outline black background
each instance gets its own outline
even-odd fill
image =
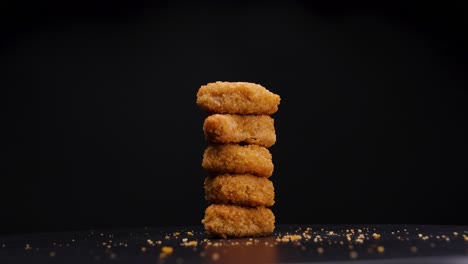
[[[270,148],[275,166],[273,177],[277,201],[273,208],[278,224],[365,223],[466,224],[467,188],[464,184],[467,166],[465,117],[468,81],[467,68],[467,10],[461,6],[426,2],[422,5],[393,4],[384,6],[358,4],[257,1],[244,2],[136,1],[37,1],[33,3],[7,0],[2,8],[1,77],[2,97],[2,135],[0,233],[150,226],[199,225],[205,208],[201,159],[206,143],[201,132],[205,115],[195,104],[197,89],[203,84],[219,80],[256,82],[282,97],[279,111],[274,116],[278,142]]]

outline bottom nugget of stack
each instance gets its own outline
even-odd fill
[[[262,206],[256,207],[244,207],[235,205],[211,204],[205,209],[205,216],[202,222],[208,234],[224,238],[233,237],[254,237],[270,235],[274,230],[275,217],[271,209]]]

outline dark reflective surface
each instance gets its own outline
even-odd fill
[[[207,236],[202,227],[147,228],[135,230],[95,230],[59,233],[23,234],[0,236],[0,263],[154,263],[315,263],[335,261],[339,262],[368,263],[468,263],[468,226],[430,226],[396,225],[278,225],[273,236],[259,238],[219,239]]]

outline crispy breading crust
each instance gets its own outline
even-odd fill
[[[268,149],[264,147],[256,145],[244,145],[232,144],[211,144],[204,151],[202,163],[202,167],[209,172],[219,174],[225,173],[238,174],[249,173],[261,177],[269,177],[273,174],[274,166],[272,160],[272,156]]]
[[[211,176],[206,177],[204,182],[205,196],[206,200],[210,203],[223,204],[236,204],[236,205],[253,207],[258,206],[272,206],[274,203],[274,188],[273,184],[269,179],[248,174],[225,174],[221,175]]]
[[[271,235],[273,233],[275,226],[275,217],[273,213],[269,208],[261,207],[256,207],[252,208],[233,205],[212,204],[206,208],[204,218],[201,222],[204,226],[207,233],[214,236],[218,236],[223,238],[234,237],[244,237],[249,236],[254,237]]]
[[[246,82],[228,82],[216,81],[218,82],[209,83],[200,87],[197,93],[197,97],[196,104],[207,113],[253,114],[259,114],[270,115],[274,113],[278,110],[278,106],[280,102],[280,96],[271,92],[264,87],[258,84]]]
[[[260,145],[269,148],[276,142],[276,135],[274,125],[274,119],[267,115],[245,115],[223,114],[214,114],[207,117],[204,122],[203,129],[206,140],[217,143],[242,143]]]

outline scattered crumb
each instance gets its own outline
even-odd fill
[[[173,253],[173,247],[167,246],[163,246],[161,249],[161,251],[162,253],[171,254]]]
[[[143,246],[142,246],[140,250],[142,251],[140,252],[144,252],[143,253],[147,251],[147,248]]]
[[[167,246],[163,246],[161,249],[161,253],[159,254],[159,258],[164,258],[172,254],[173,252],[173,247]]]
[[[410,249],[411,252],[416,253],[417,253],[418,249],[416,246],[412,246]]]
[[[317,250],[318,254],[323,254],[324,253],[324,249],[322,247],[318,247]]]
[[[211,256],[211,259],[214,261],[218,261],[220,258],[220,254],[215,252],[215,254],[214,252]]]
[[[383,253],[385,250],[386,249],[382,246],[378,246],[377,249],[377,250],[379,253]]]
[[[349,258],[356,259],[358,257],[358,253],[355,251],[351,251],[349,256],[351,257]]]
[[[183,246],[194,246],[194,247],[198,245],[198,241],[194,240],[190,241],[185,241],[182,243],[180,244]]]
[[[376,233],[373,233],[372,235],[374,239],[380,239],[381,235]]]

